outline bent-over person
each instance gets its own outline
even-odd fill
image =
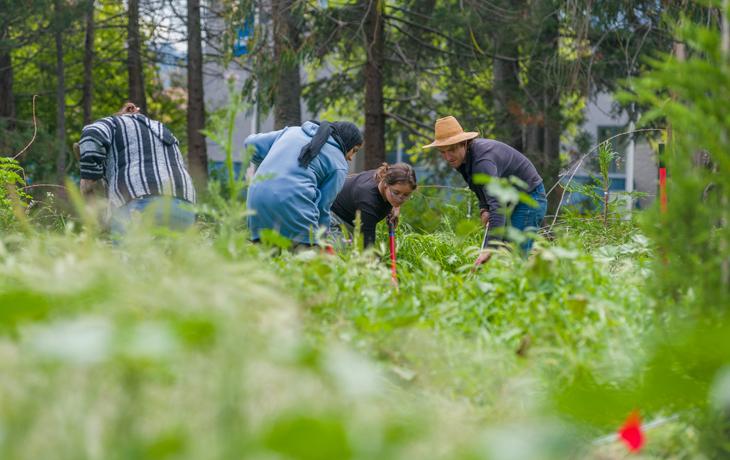
[[[196,202],[196,193],[179,148],[179,142],[169,129],[161,122],[147,118],[133,103],[126,103],[117,114],[100,119],[84,127],[79,143],[81,191],[85,198],[92,194],[99,183],[103,183],[111,213],[111,229],[113,234],[124,234],[134,215],[148,209],[153,212],[155,224],[175,230],[183,230],[194,224],[195,214],[190,205]]]
[[[374,244],[377,223],[387,218],[395,225],[397,225],[400,208],[411,196],[417,187],[416,175],[412,167],[404,162],[391,165],[384,162],[380,168],[363,172],[349,176],[346,180],[332,207],[332,214],[331,233],[338,236],[341,231],[339,227],[343,225],[352,234],[355,229],[356,213],[360,212],[360,230],[366,248]]]
[[[482,224],[489,227],[488,242],[498,239],[504,239],[504,229],[506,222],[506,217],[498,199],[488,193],[484,185],[475,183],[474,179],[477,174],[486,175],[496,178],[516,177],[526,184],[525,192],[537,203],[537,207],[532,207],[520,202],[514,208],[510,218],[511,227],[521,230],[535,230],[539,229],[547,209],[547,202],[543,180],[530,160],[524,155],[512,147],[493,139],[479,138],[478,132],[465,132],[454,116],[448,116],[435,121],[435,140],[422,148],[437,148],[444,160],[461,174],[468,186],[478,198]],[[483,249],[474,264],[479,265],[489,260],[491,253],[488,247]],[[522,251],[527,252],[532,248],[533,240],[529,238],[521,244]]]
[[[356,125],[350,122],[306,121],[300,126],[292,126],[276,131],[254,134],[247,137],[243,144],[254,148],[252,163],[257,168],[247,194],[247,208],[256,213],[247,218],[252,241],[257,242],[266,231],[274,230],[294,243],[295,248],[319,245],[317,234],[320,228],[328,229],[330,225],[330,209],[347,176],[348,163],[358,151],[363,142],[362,135]]]

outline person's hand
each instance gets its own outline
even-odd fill
[[[74,156],[77,162],[81,161],[80,160],[80,147],[78,143],[73,143],[73,150]]]
[[[103,197],[103,186],[99,180],[81,179],[80,182],[80,191],[83,198],[90,200],[97,198]]]
[[[474,269],[478,268],[480,266],[485,263],[487,263],[490,259],[492,255],[492,252],[488,250],[482,250],[474,263]]]
[[[256,165],[252,162],[250,162],[245,174],[245,178],[247,182],[251,182],[256,172]]]
[[[399,221],[399,216],[400,208],[398,207],[393,207],[391,211],[387,218],[388,218],[388,222],[394,226],[394,228],[397,228]]]
[[[480,217],[482,224],[482,225],[486,226],[489,222],[490,214],[488,210],[486,209],[481,209],[480,212]]]

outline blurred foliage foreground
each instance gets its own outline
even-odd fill
[[[470,270],[482,234],[462,202],[443,203],[424,192],[405,209],[398,235],[399,291],[391,283],[382,228],[376,252],[342,251],[333,256],[314,251],[294,253],[248,243],[242,206],[216,189],[199,209],[203,218],[197,230],[185,235],[156,234],[143,226],[115,245],[100,238],[91,215],[72,220],[38,205],[40,224],[17,210],[23,197],[2,194],[2,218],[15,228],[0,235],[0,458],[107,459],[507,459],[626,458],[627,450],[616,434],[632,413],[649,422],[638,458],[730,458],[730,232],[730,128],[726,103],[730,89],[730,60],[717,31],[685,20],[675,33],[690,48],[686,60],[665,56],[651,62],[652,72],[634,81],[626,98],[643,105],[642,122],[672,126],[664,160],[669,172],[667,207],[648,210],[628,221],[608,216],[567,213],[527,259],[503,251],[476,273]],[[23,187],[13,165],[6,163],[2,182]]]
[[[584,458],[626,451],[617,441],[596,445],[595,438],[615,432],[639,399],[614,400],[611,410],[590,405],[595,396],[575,391],[564,398],[564,390],[580,383],[581,376],[596,373],[607,386],[623,382],[654,356],[644,346],[656,331],[657,309],[644,289],[651,274],[652,248],[632,222],[618,221],[575,239],[570,231],[580,225],[573,221],[555,242],[541,241],[529,260],[504,252],[475,274],[469,268],[482,237],[478,228],[471,230],[459,205],[446,205],[439,227],[429,234],[413,232],[406,222],[398,232],[400,290],[391,285],[385,243],[374,252],[343,251],[334,256],[314,251],[293,254],[248,242],[240,213],[217,208],[218,215],[187,235],[160,235],[141,227],[120,244],[107,243],[88,224],[82,232],[71,220],[63,232],[33,232],[4,235],[0,244],[0,458],[125,458],[380,459],[388,458],[501,459]],[[675,442],[677,432],[696,436],[696,424],[682,417],[648,434],[647,458],[695,452],[700,442]],[[645,417],[672,415],[658,404],[648,407]],[[591,239],[591,252],[581,245]]]

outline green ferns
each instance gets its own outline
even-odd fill
[[[14,226],[17,222],[16,217],[18,212],[25,208],[30,200],[30,196],[22,191],[26,184],[24,177],[22,175],[22,168],[14,158],[6,157],[0,157],[0,230],[5,230]]]

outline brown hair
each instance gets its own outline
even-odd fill
[[[134,103],[130,102],[126,102],[122,107],[115,115],[123,115],[139,113],[140,109]]]
[[[415,171],[409,164],[403,163],[398,163],[391,165],[387,163],[383,163],[376,171],[375,176],[376,181],[384,181],[388,185],[393,185],[397,183],[407,183],[414,191],[417,187],[417,181]]]

